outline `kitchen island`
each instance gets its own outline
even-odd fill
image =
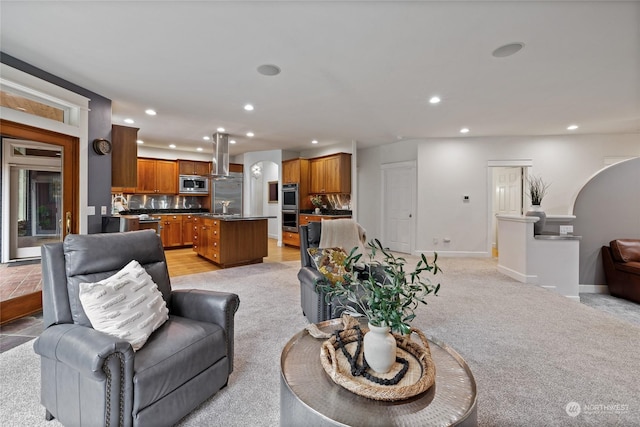
[[[202,214],[196,216],[194,225],[193,248],[198,255],[224,268],[258,263],[262,263],[264,257],[268,256],[268,219],[276,217],[268,216],[245,217],[237,215]]]

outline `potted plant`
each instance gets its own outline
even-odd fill
[[[542,210],[541,205],[543,199],[546,194],[550,184],[544,182],[542,178],[538,176],[533,175],[527,178],[529,193],[529,197],[531,201],[531,210],[525,213],[526,216],[534,216],[539,218],[537,222],[534,223],[534,235],[538,235],[542,233],[546,220],[546,213]]]
[[[314,195],[310,197],[311,202],[315,208],[315,213],[318,214],[320,213],[320,208],[322,207],[323,203],[322,196],[320,195]]]
[[[338,300],[338,308],[344,309],[343,313],[356,317],[366,316],[369,324],[369,331],[364,338],[364,354],[369,366],[377,372],[387,372],[386,365],[390,368],[395,361],[395,339],[389,334],[389,330],[402,334],[409,334],[411,330],[410,323],[415,317],[415,309],[421,304],[427,304],[426,297],[432,294],[436,296],[440,288],[440,283],[434,285],[426,274],[435,275],[442,271],[437,264],[437,253],[431,264],[423,254],[412,271],[405,271],[406,259],[393,254],[388,248],[384,248],[378,239],[368,242],[369,262],[362,268],[355,268],[362,256],[353,249],[344,262],[346,272],[341,279],[332,284],[320,283],[319,287],[325,293],[327,302]],[[378,333],[385,334],[388,345],[393,347],[381,358],[385,358],[385,362],[380,364],[372,359],[385,352],[381,348],[387,345],[378,344],[373,345],[369,342]],[[375,258],[379,252],[381,260]],[[372,351],[371,346],[378,347]]]
[[[545,196],[550,185],[544,182],[540,176],[532,176],[527,179],[529,188],[529,194],[531,201],[532,206],[540,206],[544,197]]]

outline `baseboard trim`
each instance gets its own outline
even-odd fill
[[[579,287],[579,293],[584,293],[605,294],[609,294],[608,286],[606,285],[598,285],[580,284]]]
[[[520,282],[525,283],[529,283],[536,284],[538,279],[537,275],[526,275],[501,265],[497,265],[497,270],[501,273],[506,275]]]

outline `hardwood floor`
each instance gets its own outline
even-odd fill
[[[199,273],[203,272],[219,270],[220,267],[199,256],[193,251],[191,247],[186,248],[172,249],[166,249],[165,252],[170,277]],[[268,239],[268,257],[264,258],[264,262],[273,262],[296,261],[300,261],[300,249],[286,246],[278,247],[276,239]]]

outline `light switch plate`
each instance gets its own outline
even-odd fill
[[[92,216],[90,215],[95,215],[95,206],[88,206],[87,209],[87,215]]]
[[[561,225],[559,228],[559,233],[562,235],[572,234],[573,232],[573,225]]]
[[[107,213],[107,207],[105,206],[101,206],[101,215],[106,215]]]

